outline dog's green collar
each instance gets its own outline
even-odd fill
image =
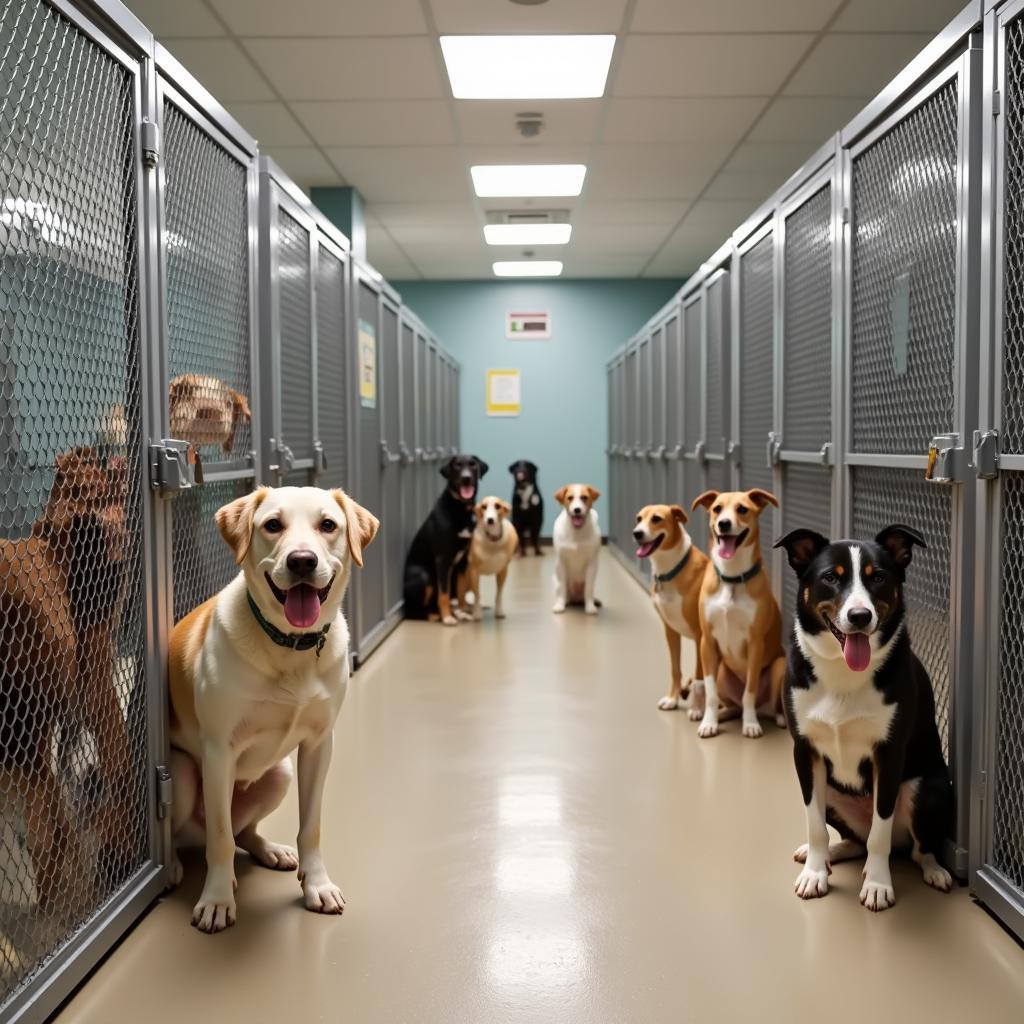
[[[315,648],[318,659],[320,656],[328,633],[331,627],[331,623],[325,624],[321,630],[309,633],[284,633],[267,620],[262,614],[251,594],[247,589],[247,598],[249,606],[256,620],[264,632],[276,645],[298,651],[305,651]]]
[[[736,576],[727,576],[722,573],[714,562],[712,563],[721,582],[725,583],[734,584],[745,583],[754,578],[760,573],[762,566],[761,561],[758,561],[753,567],[743,574]]]
[[[693,549],[691,545],[677,565],[668,572],[663,574],[655,574],[654,577],[656,584],[662,584],[667,583],[674,579],[684,568],[688,562]]]

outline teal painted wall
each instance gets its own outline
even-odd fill
[[[405,303],[413,309],[461,364],[460,402],[462,448],[488,461],[491,469],[482,482],[482,493],[510,498],[513,479],[506,469],[517,458],[535,461],[545,502],[545,534],[549,536],[558,508],[551,495],[564,483],[588,482],[607,495],[607,360],[681,287],[679,280],[628,280],[564,280],[548,282],[469,281],[465,282],[419,281],[393,282]],[[486,371],[491,368],[521,370],[522,414],[516,418],[487,417],[485,403]],[[506,313],[513,310],[546,311],[551,314],[552,338],[546,341],[515,341],[505,339]],[[603,500],[596,505],[605,531],[608,523]]]

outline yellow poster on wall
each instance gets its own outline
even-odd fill
[[[520,372],[516,369],[489,369],[487,373],[486,400],[487,416],[519,416],[521,411],[521,397]]]
[[[374,325],[361,319],[358,323],[358,371],[360,403],[362,407],[375,408],[377,401],[376,335]]]

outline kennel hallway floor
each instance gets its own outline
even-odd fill
[[[787,735],[772,725],[762,741],[743,740],[734,721],[714,740],[700,742],[684,713],[660,713],[654,704],[666,688],[667,662],[661,627],[639,586],[604,552],[598,591],[606,606],[595,621],[578,612],[552,616],[551,554],[513,565],[506,594],[507,620],[453,628],[405,623],[354,677],[339,723],[324,825],[327,864],[350,902],[343,918],[318,917],[302,909],[297,881],[238,860],[238,925],[223,934],[206,937],[189,926],[190,908],[201,886],[201,862],[187,859],[185,885],[152,909],[66,1007],[59,1020],[76,1024],[193,1022],[407,1024],[643,1024],[745,1021],[978,1021],[1020,1024],[1024,1010],[1024,951],[961,889],[948,897],[927,889],[911,863],[896,863],[897,907],[875,917],[858,904],[860,864],[837,864],[829,897],[804,904],[794,896],[792,851],[803,839],[803,815]],[[291,842],[296,830],[295,787],[265,829],[271,837]]]

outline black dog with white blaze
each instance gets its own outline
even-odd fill
[[[514,484],[512,500],[512,522],[520,540],[520,550],[525,556],[528,547],[532,547],[535,555],[540,555],[540,535],[544,518],[543,501],[537,482],[538,467],[530,461],[520,460],[509,465],[509,472],[514,476]]]
[[[905,618],[904,581],[914,545],[925,547],[922,537],[908,526],[889,525],[872,541],[831,541],[809,530],[794,530],[774,545],[785,548],[799,582],[793,640],[789,652],[784,694],[788,723],[794,742],[794,758],[807,814],[808,842],[794,854],[804,865],[794,889],[805,900],[827,894],[832,862],[867,855],[859,901],[871,911],[885,910],[895,903],[889,860],[892,847],[909,848],[928,885],[945,892],[952,887],[952,878],[936,859],[952,827],[952,789],[936,723],[934,697],[928,674],[912,651]],[[843,841],[830,846],[826,823],[837,829]]]

